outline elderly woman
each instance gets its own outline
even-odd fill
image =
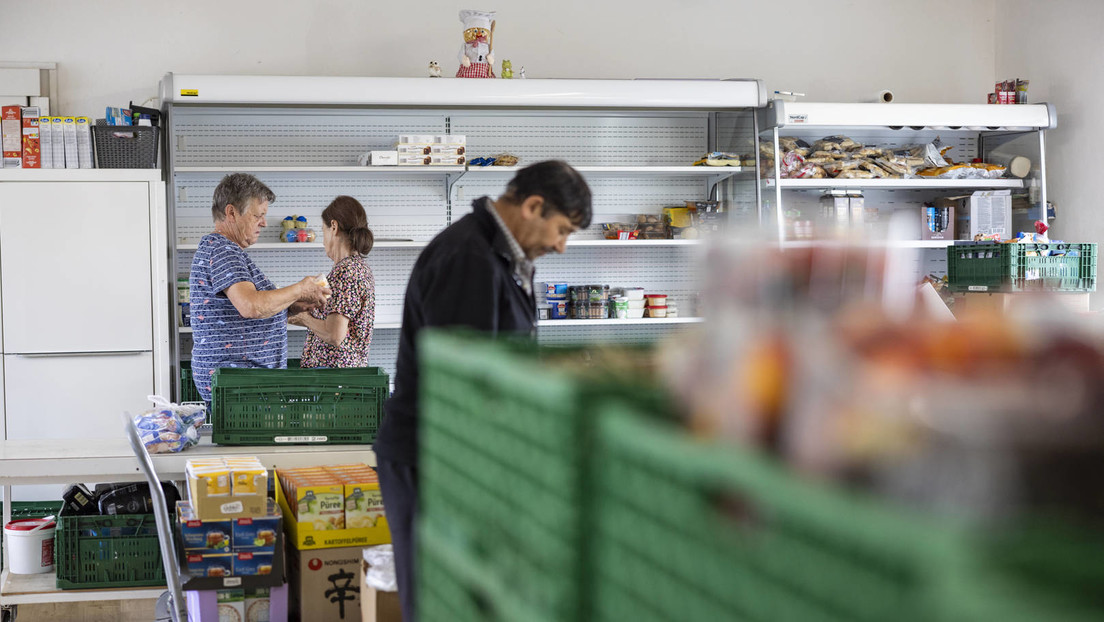
[[[290,286],[278,288],[259,270],[244,249],[257,242],[261,229],[265,227],[268,208],[276,195],[253,175],[237,173],[225,176],[214,191],[212,210],[215,230],[200,240],[191,267],[190,280],[193,342],[192,365],[194,382],[203,400],[210,403],[212,374],[220,367],[286,368],[287,348],[287,315],[289,308],[292,313],[323,304],[331,292],[317,277],[307,277]]]
[[[368,354],[373,330],[375,301],[373,275],[363,258],[372,250],[374,237],[367,225],[367,218],[364,208],[354,197],[338,195],[321,214],[324,247],[327,255],[335,264],[326,279],[333,295],[322,308],[303,312],[289,317],[289,323],[307,327],[308,333],[301,360],[301,367],[368,367]]]

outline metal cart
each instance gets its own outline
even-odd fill
[[[157,600],[155,620],[159,622],[186,622],[189,616],[179,573],[180,566],[173,540],[173,525],[168,514],[165,497],[150,456],[141,440],[132,418],[129,414],[125,416],[127,437],[129,441],[148,484],[154,508],[154,514],[165,575],[167,583],[167,591]]]

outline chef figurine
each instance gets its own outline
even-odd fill
[[[457,71],[456,78],[494,78],[493,65],[493,33],[495,25],[495,11],[460,10],[459,17],[465,27],[464,34],[464,41],[459,54],[460,66]]]

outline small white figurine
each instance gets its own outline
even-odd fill
[[[433,77],[438,78],[442,76],[442,72],[440,67],[437,61],[430,61],[428,67],[429,77]]]
[[[521,79],[526,79],[525,68],[523,65],[519,70],[518,73],[518,78]]]

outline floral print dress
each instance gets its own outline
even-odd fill
[[[328,367],[333,368],[368,367],[368,355],[373,331],[375,299],[373,274],[362,256],[352,255],[337,262],[327,276],[332,295],[323,308],[310,311],[314,318],[324,320],[332,313],[339,313],[349,319],[348,333],[339,348],[328,344],[312,331],[308,331],[300,366],[306,368]]]

